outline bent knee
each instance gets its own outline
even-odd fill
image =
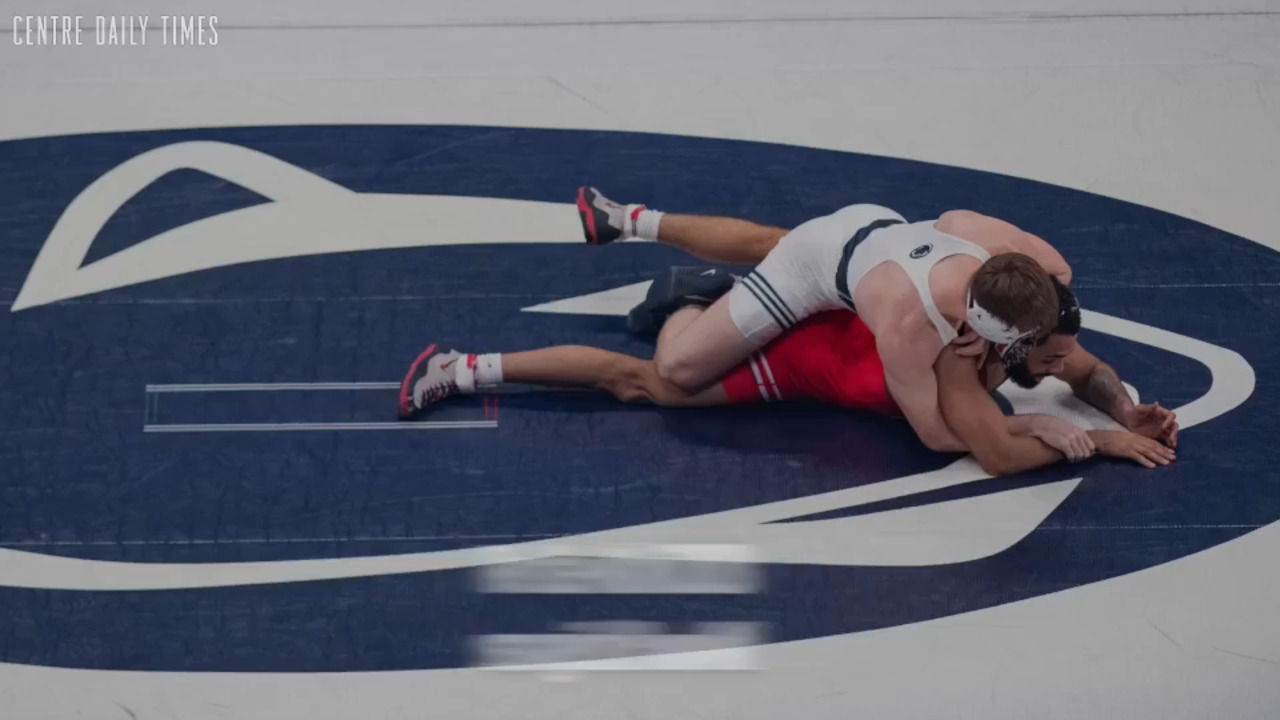
[[[655,358],[656,372],[660,380],[675,386],[684,392],[696,392],[706,381],[702,371],[696,364],[686,359],[677,357],[662,356]]]

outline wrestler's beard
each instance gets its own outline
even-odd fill
[[[1017,385],[1025,389],[1035,389],[1045,376],[1037,376],[1031,372],[1025,361],[1006,366],[1006,370],[1010,379]]]

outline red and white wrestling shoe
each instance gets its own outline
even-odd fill
[[[459,384],[461,378],[463,386],[469,384],[465,380],[475,378],[471,368],[462,368],[464,377],[460,378],[459,369],[475,358],[452,349],[448,353],[437,352],[437,346],[432,344],[414,361],[402,382],[399,401],[399,415],[402,420],[410,420],[428,406],[467,389]]]
[[[585,239],[590,245],[604,245],[623,239],[635,237],[635,218],[646,209],[643,205],[623,205],[613,201],[602,195],[595,187],[581,187],[578,191],[577,205]]]

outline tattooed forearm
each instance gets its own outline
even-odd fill
[[[1105,412],[1113,418],[1120,419],[1120,414],[1133,404],[1122,382],[1114,370],[1105,364],[1099,364],[1090,374],[1085,385],[1083,398],[1092,405]]]

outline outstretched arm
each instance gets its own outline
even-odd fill
[[[1034,437],[1014,435],[1000,408],[980,380],[976,364],[972,359],[960,355],[950,348],[945,348],[935,363],[940,411],[947,424],[968,448],[984,471],[995,476],[1014,473],[1050,464],[1064,459],[1064,455]]]
[[[969,447],[973,455],[985,472],[995,476],[1020,472],[1047,465],[1064,459],[1064,455],[1038,439],[1014,434],[995,401],[980,381],[975,363],[970,359],[956,353],[954,349],[948,348],[941,353],[936,364],[939,392],[939,404],[946,421]],[[1173,451],[1150,438],[1131,432],[1119,432],[1091,430],[1085,433],[1099,454],[1111,457],[1130,459],[1148,468],[1167,465],[1174,460]]]
[[[1176,414],[1158,405],[1134,405],[1116,370],[1080,346],[1065,358],[1063,370],[1056,374],[1057,378],[1069,384],[1076,396],[1107,414],[1123,426],[1136,433],[1159,440],[1171,447],[1176,447],[1178,430]]]
[[[1069,384],[1076,396],[1110,416],[1118,422],[1124,423],[1124,417],[1134,406],[1125,387],[1115,370],[1079,345],[1072,353],[1065,358],[1063,370],[1056,374],[1057,378]]]

